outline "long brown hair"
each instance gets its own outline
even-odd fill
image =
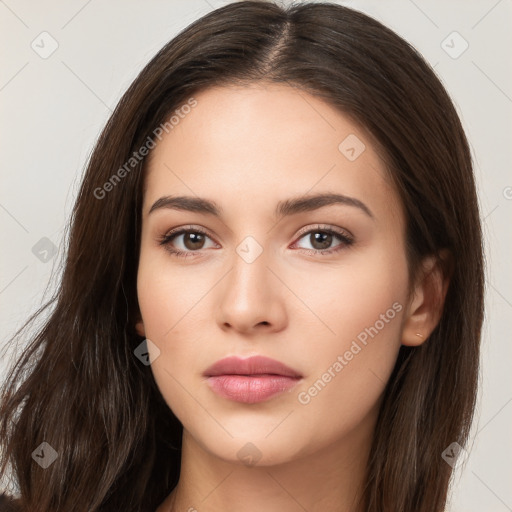
[[[0,475],[12,469],[24,511],[154,511],[176,485],[179,477],[182,426],[162,398],[150,370],[133,355],[142,339],[133,328],[138,314],[136,283],[145,160],[125,164],[180,105],[207,87],[231,83],[244,84],[263,80],[287,84],[316,95],[364,127],[375,140],[401,198],[407,221],[407,250],[411,279],[416,275],[421,258],[448,249],[453,257],[451,278],[441,319],[428,341],[417,347],[402,346],[392,375],[386,387],[369,460],[362,507],[365,512],[441,512],[445,506],[452,469],[440,455],[454,441],[465,447],[472,421],[478,382],[479,348],[483,311],[483,259],[480,221],[469,147],[456,110],[436,74],[412,46],[373,18],[343,6],[316,2],[282,7],[263,1],[242,1],[219,8],[190,25],[158,52],[124,94],[104,129],[89,160],[71,218],[66,261],[57,295],[25,325],[48,309],[50,315],[11,370],[2,390],[0,429],[2,453]],[[45,441],[59,454],[46,470],[35,463],[31,453]],[[121,180],[108,181],[125,165]]]

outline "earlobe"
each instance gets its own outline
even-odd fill
[[[137,334],[138,334],[143,337],[145,337],[145,330],[143,322],[141,318],[140,320],[136,322],[135,327]]]
[[[402,330],[402,345],[411,346],[419,346],[425,342],[439,323],[443,309],[450,278],[449,271],[450,254],[446,250],[441,252],[441,261],[431,255],[423,261],[421,276],[418,280],[407,311]]]

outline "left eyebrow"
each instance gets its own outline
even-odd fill
[[[329,193],[314,194],[316,195],[301,196],[284,200],[278,202],[275,210],[275,214],[278,218],[308,211],[313,211],[328,205],[339,204],[345,205],[357,208],[361,210],[368,216],[374,220],[374,216],[370,209],[361,201],[355,198],[339,194]],[[190,196],[163,196],[156,201],[149,210],[148,215],[158,209],[166,208],[193,212],[221,217],[223,209],[213,201],[208,199]]]
[[[340,204],[355,207],[360,209],[367,215],[373,219],[374,217],[370,209],[361,201],[355,198],[344,195],[331,193],[321,193],[316,195],[302,196],[281,201],[277,205],[275,213],[278,217],[286,216],[308,211],[312,211],[329,205]]]

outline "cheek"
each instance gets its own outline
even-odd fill
[[[386,338],[399,333],[408,287],[408,275],[406,258],[399,245],[395,248],[389,247],[389,243],[374,247],[347,253],[341,263],[334,266],[319,266],[313,271],[314,277],[304,279],[297,273],[287,281],[292,283],[294,293],[303,300],[307,307],[300,319],[294,317],[292,321],[304,322],[306,318],[311,330],[316,323],[317,338],[326,341],[317,348],[329,346],[335,351],[341,350],[361,333],[363,341],[365,329],[377,324],[379,337]],[[308,347],[312,340],[304,340],[304,347]],[[317,354],[321,357],[322,350]]]
[[[150,242],[146,241],[142,248],[137,276],[137,294],[147,338],[153,337],[157,343],[169,342],[187,321],[190,315],[195,313],[194,309],[210,285],[202,279],[190,279],[194,276],[189,270],[185,270],[171,260],[172,256],[162,248],[149,248]],[[189,337],[193,333],[188,332]]]
[[[400,346],[401,331],[408,285],[407,263],[404,254],[397,249],[367,251],[364,256],[354,255],[350,265],[315,274],[315,279],[302,284],[297,282],[297,295],[307,298],[307,304],[319,319],[310,323],[309,333],[298,338],[295,349],[299,351],[311,370],[304,384],[298,391],[297,402],[309,410],[309,419],[314,418],[313,409],[320,415],[342,408],[351,413],[332,425],[333,432],[340,427],[339,421],[357,423],[374,405],[383,391],[393,369]]]
[[[168,406],[184,425],[193,424],[202,413],[192,397],[198,396],[200,383],[199,374],[202,367],[198,357],[204,350],[204,338],[199,335],[201,328],[201,319],[197,316],[201,309],[197,307],[201,296],[207,291],[191,285],[189,280],[185,279],[184,273],[158,262],[158,257],[151,260],[142,258],[137,280],[139,306],[144,324],[145,336],[158,347],[159,353],[156,358],[152,357],[151,370],[157,386]]]
[[[215,349],[211,345],[207,348],[204,343],[210,339],[217,340],[220,335],[210,336],[213,332],[212,309],[206,309],[218,278],[217,273],[207,270],[197,270],[185,269],[169,260],[170,256],[163,251],[142,250],[137,278],[137,291],[139,306],[144,324],[145,336],[159,348],[160,353],[151,366],[154,377],[164,397],[179,402],[183,389],[180,384],[191,392],[199,388],[201,372],[211,359],[207,349]]]
[[[137,280],[137,289],[139,305],[144,325],[146,337],[155,343],[161,351],[158,360],[152,366],[153,370],[163,365],[165,360],[165,367],[174,372],[176,365],[189,363],[200,341],[200,336],[195,336],[200,330],[201,319],[197,316],[201,310],[199,303],[209,287],[206,283],[190,282],[190,274],[170,265],[161,255],[152,255],[147,258],[141,257]],[[180,344],[179,340],[187,342]]]

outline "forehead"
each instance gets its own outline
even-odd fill
[[[153,202],[165,194],[183,194],[214,198],[221,204],[223,198],[255,206],[274,203],[283,198],[304,194],[329,191],[358,197],[374,204],[376,209],[393,210],[392,203],[399,209],[398,198],[373,140],[363,128],[322,99],[297,88],[286,85],[257,83],[246,86],[226,86],[209,88],[193,96],[196,106],[178,111],[177,121],[155,146],[147,169],[144,208],[146,213]]]

